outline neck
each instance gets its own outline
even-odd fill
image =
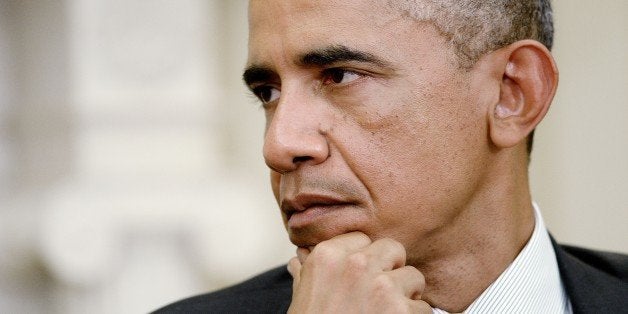
[[[521,169],[517,169],[511,173],[519,173],[519,175],[505,176],[502,170],[501,175],[487,176],[494,179],[487,181],[454,223],[435,236],[432,243],[438,243],[438,247],[447,248],[447,251],[431,255],[437,258],[412,263],[425,275],[427,285],[422,298],[433,306],[452,312],[463,312],[492,283],[497,279],[516,257],[528,241],[534,229],[534,214],[528,186],[527,165]]]

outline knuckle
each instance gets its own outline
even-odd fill
[[[379,274],[381,275],[376,276],[373,282],[373,290],[374,296],[376,296],[380,297],[386,295],[387,295],[395,290],[395,283],[390,277],[383,274]]]
[[[356,232],[355,235],[360,240],[364,242],[371,242],[371,239],[365,234],[361,232]]]
[[[401,244],[397,241],[390,238],[382,238],[377,241],[379,241],[383,243],[387,246],[393,248],[398,248],[398,246],[396,246]]]
[[[387,297],[382,300],[375,299],[371,300],[375,303],[373,307],[377,310],[372,313],[393,313],[397,314],[406,313],[416,313],[412,308],[408,301],[402,298],[393,298]]]
[[[422,288],[425,287],[426,282],[425,279],[424,275],[417,269],[413,267],[411,267],[411,272],[412,270],[413,275],[417,282],[417,285]]]
[[[338,253],[337,249],[330,244],[325,242],[322,242],[313,249],[308,258],[318,262],[323,262],[323,263],[335,260]]]
[[[390,250],[396,254],[403,255],[405,259],[405,257],[406,251],[404,246],[399,242],[389,238],[384,238],[386,239],[382,239]]]
[[[424,276],[419,270],[412,266],[405,266],[403,267],[403,271],[404,273],[406,278],[412,278],[417,285],[421,287],[425,286],[425,278]]]
[[[398,301],[393,304],[394,308],[394,313],[416,313],[416,312],[411,305],[407,301],[403,300],[396,300]]]
[[[394,259],[395,264],[394,268],[401,267],[406,264],[406,250],[404,246],[399,242],[390,238],[384,238],[377,240],[377,244],[383,251],[386,255]]]
[[[392,241],[391,245],[395,250],[400,252],[401,253],[405,255],[406,251],[404,245],[397,241],[391,240]]]
[[[416,293],[415,294],[420,296],[425,287],[425,278],[423,274],[417,269],[414,267],[410,266],[406,266],[405,269],[407,274],[405,278],[409,278],[413,279],[412,285],[416,291]]]
[[[346,261],[348,270],[352,272],[361,272],[367,269],[369,264],[368,257],[365,253],[361,252],[357,252],[348,256]]]
[[[427,302],[420,300],[413,300],[407,305],[408,313],[432,313],[432,308]]]

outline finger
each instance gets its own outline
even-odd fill
[[[287,267],[287,269],[290,274],[293,278],[293,289],[295,289],[298,285],[300,281],[300,278],[302,265],[297,257],[294,257],[289,260]]]
[[[369,260],[373,262],[379,270],[388,271],[405,266],[406,260],[406,251],[404,246],[400,243],[394,240],[387,238],[377,240],[363,250],[363,253],[368,256]]]
[[[410,300],[409,303],[409,308],[410,308],[409,312],[411,313],[428,314],[432,314],[433,310],[431,306],[426,302],[421,300]]]
[[[298,247],[296,251],[297,257],[301,264],[303,264],[311,252],[312,251],[308,248],[302,247]]]
[[[425,279],[423,275],[419,270],[414,267],[410,266],[405,266],[385,273],[396,285],[406,297],[414,300],[418,300],[420,299],[425,288]]]
[[[357,251],[364,248],[372,243],[371,239],[366,235],[364,233],[355,231],[356,232],[352,232],[336,236],[328,240],[322,242],[315,246],[311,251],[313,253],[317,251],[321,251],[329,249],[333,251],[337,251],[341,250],[345,253],[349,253]]]

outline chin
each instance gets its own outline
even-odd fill
[[[303,228],[296,230],[288,230],[290,240],[293,244],[299,247],[308,247],[315,246],[321,242],[328,240],[340,235],[351,232],[357,230],[349,230],[329,229],[325,229],[321,230],[313,228]]]

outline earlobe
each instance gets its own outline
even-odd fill
[[[500,86],[500,94],[499,99],[491,109],[488,117],[489,121],[490,137],[495,146],[502,148],[512,147],[525,142],[526,138],[542,120],[548,110],[556,90],[558,79],[558,72],[553,58],[548,50],[541,44],[532,40],[517,41],[498,52],[504,59],[501,70],[503,74]]]

